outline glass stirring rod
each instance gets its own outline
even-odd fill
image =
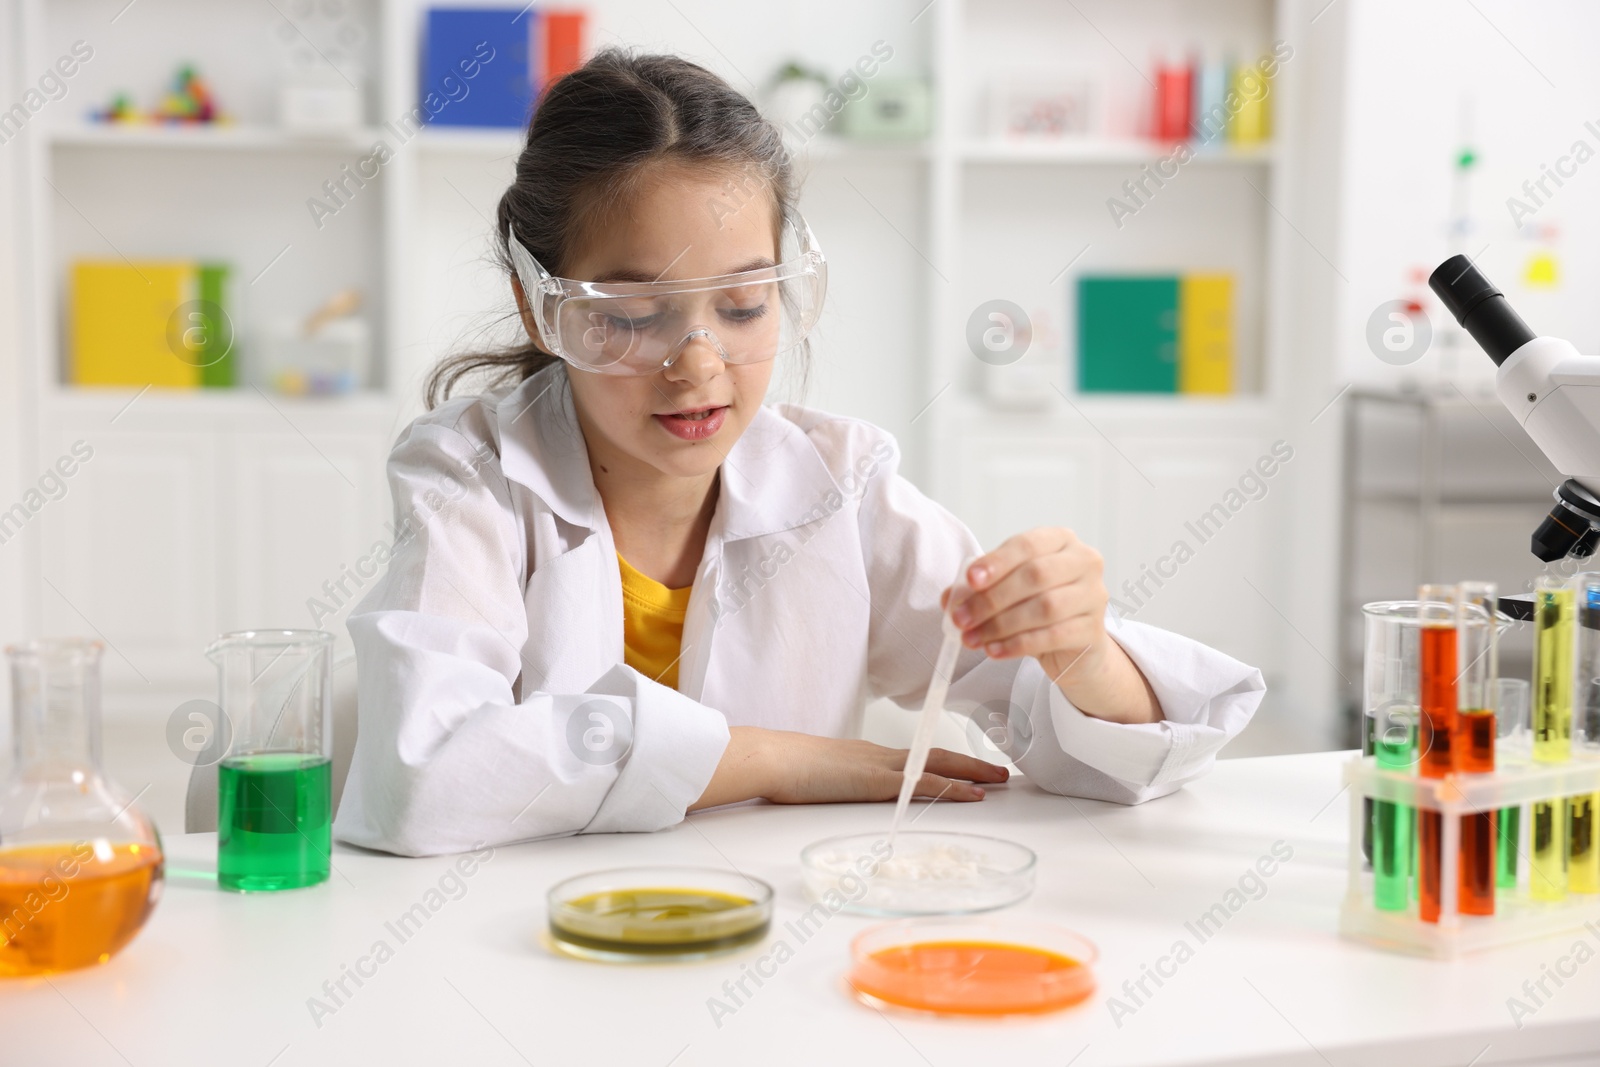
[[[950,611],[967,592],[966,573],[977,557],[968,557],[963,561],[946,608],[941,614],[943,638],[904,770],[902,783],[889,835],[889,846],[892,851],[896,832],[926,765],[939,715],[943,709],[957,658],[962,650],[961,632],[952,619]]]

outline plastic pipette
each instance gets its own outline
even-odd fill
[[[892,851],[896,832],[925,767],[940,713],[943,709],[957,658],[962,648],[961,632],[954,622],[949,611],[967,591],[965,576],[974,558],[964,560],[953,587],[947,609],[941,616],[943,638],[926,695],[925,701],[903,772],[903,779],[889,835],[889,845]]]

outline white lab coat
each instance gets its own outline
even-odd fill
[[[625,666],[620,576],[611,532],[594,485],[562,367],[551,367],[510,390],[447,402],[404,430],[388,461],[398,535],[389,568],[347,620],[358,661],[360,730],[334,832],[347,843],[418,856],[580,832],[650,831],[676,824],[705,790],[735,724],[857,737],[866,700],[886,695],[907,708],[920,706],[941,637],[939,597],[978,542],[964,524],[897,474],[899,451],[891,435],[869,424],[790,405],[765,406],[730,450],[721,470],[720,494],[688,607],[676,691]],[[1245,726],[1266,690],[1259,671],[1197,642],[1111,614],[1109,630],[1150,681],[1166,721],[1126,726],[1086,716],[1065,699],[1034,658],[995,660],[964,650],[947,705],[971,714],[1034,784],[1053,792],[1133,804],[1168,793],[1207,770],[1221,746]]]

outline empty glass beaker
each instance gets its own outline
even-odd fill
[[[1436,598],[1431,592],[1427,601],[1387,601],[1364,604],[1364,750],[1375,756],[1379,767],[1416,775],[1427,752],[1422,751],[1422,633],[1425,622],[1446,625],[1458,621],[1455,588],[1445,586]],[[1375,906],[1384,910],[1403,910],[1416,893],[1415,866],[1417,815],[1408,805],[1370,801],[1363,841],[1374,871]],[[1514,620],[1500,611],[1496,613],[1495,634],[1502,634]],[[1477,683],[1489,693],[1498,693],[1497,680],[1487,675]],[[1442,748],[1434,756],[1448,754],[1449,733],[1441,733],[1435,740]]]
[[[206,651],[219,671],[219,703],[231,726],[233,743],[218,767],[218,882],[225,888],[252,891],[297,888],[321,883],[329,877],[331,846],[331,633],[312,630],[241,631],[222,635]]]
[[[0,975],[33,975],[106,962],[140,931],[160,896],[163,883],[163,856],[158,832],[129,795],[104,777],[100,768],[100,661],[104,646],[93,640],[65,639],[27,642],[7,648],[12,682],[14,766],[0,801]]]

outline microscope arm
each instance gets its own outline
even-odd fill
[[[1540,336],[1516,349],[1498,368],[1495,391],[1502,402],[1554,466],[1600,498],[1600,356],[1581,356],[1567,340]]]
[[[1497,364],[1496,391],[1499,399],[1549,460],[1568,479],[1554,492],[1556,504],[1532,537],[1532,552],[1547,563],[1571,555],[1591,555],[1600,539],[1600,357],[1580,355],[1568,341],[1536,335],[1466,256],[1456,255],[1438,266],[1428,284],[1457,321]]]

